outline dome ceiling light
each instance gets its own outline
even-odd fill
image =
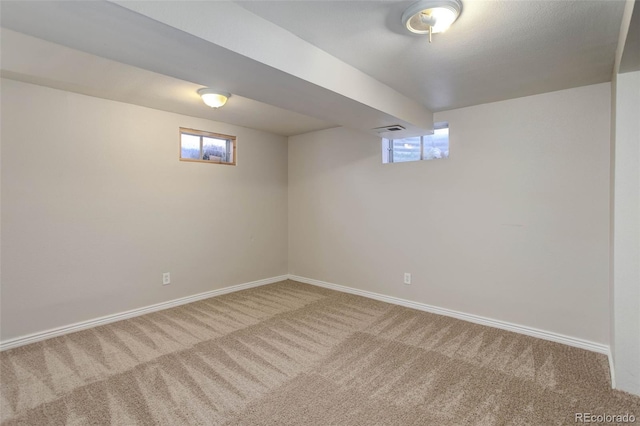
[[[462,10],[462,2],[459,0],[422,0],[412,4],[406,9],[402,16],[402,23],[410,32],[418,34],[428,34],[430,44],[432,40],[432,34],[442,33],[448,29],[459,16]]]
[[[197,91],[205,104],[213,108],[218,108],[223,106],[231,95],[229,93],[210,88],[202,88]]]

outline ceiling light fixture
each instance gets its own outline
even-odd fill
[[[430,44],[432,34],[441,33],[447,30],[459,16],[462,10],[462,2],[459,0],[422,0],[413,4],[406,9],[402,16],[402,22],[410,32],[418,34],[428,34]]]
[[[205,104],[213,108],[218,108],[223,106],[231,96],[231,94],[214,89],[208,88],[202,88],[197,91]]]

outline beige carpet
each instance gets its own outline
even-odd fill
[[[574,424],[575,412],[640,415],[640,398],[610,390],[606,356],[533,338],[289,281],[222,296],[1,352],[1,417],[3,425],[362,425],[537,425]]]

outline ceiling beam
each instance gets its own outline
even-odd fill
[[[238,95],[338,124],[367,131],[380,126],[400,124],[408,129],[398,136],[423,133],[432,129],[434,115],[422,105],[407,97],[277,26],[232,3],[226,2],[28,2],[2,1],[1,19],[2,26],[109,59],[205,86],[218,87]]]

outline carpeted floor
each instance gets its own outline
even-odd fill
[[[610,389],[606,356],[517,334],[298,283],[287,281],[210,299],[1,352],[1,417],[3,425],[342,425],[575,425],[575,412],[640,415],[640,398]]]

